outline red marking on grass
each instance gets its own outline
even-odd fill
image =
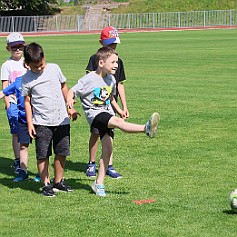
[[[133,200],[134,203],[138,205],[146,204],[149,203],[156,202],[156,200],[154,199],[147,199],[145,200]]]

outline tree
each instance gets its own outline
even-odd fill
[[[60,9],[56,7],[58,6],[57,0],[7,0],[2,0],[0,4],[1,13],[0,14],[3,15],[50,15],[55,13],[56,12],[60,11]]]

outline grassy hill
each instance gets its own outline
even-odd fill
[[[224,1],[214,0],[201,0],[203,1],[197,0],[152,0],[129,0],[129,6],[127,7],[122,6],[118,9],[114,9],[113,12],[120,13],[127,13],[148,12],[170,12],[185,11],[206,10],[220,10],[233,9],[237,8],[237,1],[235,0],[228,0]]]
[[[114,2],[129,2],[129,6],[123,6],[123,5],[116,9],[112,9],[112,13],[116,13],[120,14],[129,13],[152,12],[172,12],[185,11],[208,10],[220,10],[233,9],[237,9],[237,0],[227,0],[223,1],[217,0],[201,0],[203,1],[197,0],[126,0],[114,0]],[[83,14],[84,11],[82,5],[90,2],[90,4],[103,3],[107,3],[112,1],[86,1],[80,0],[82,1],[78,1],[78,6],[72,6],[72,3],[68,4],[64,4],[61,8],[63,10],[62,13],[66,15],[73,14]]]

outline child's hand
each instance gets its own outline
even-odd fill
[[[67,99],[67,100],[66,104],[68,109],[72,109],[75,102],[75,100],[73,99]]]
[[[36,137],[36,133],[35,129],[33,125],[28,125],[28,132],[31,138],[34,139]]]
[[[124,115],[125,113],[126,118],[129,118],[129,112],[127,108],[128,107],[124,107],[123,109]]]
[[[78,114],[80,116],[82,115],[73,108],[69,108],[69,106],[67,110],[69,117],[70,119],[71,117],[72,121],[73,121],[77,120]]]
[[[123,110],[119,109],[121,110],[117,111],[121,118],[126,119],[126,114]]]
[[[76,103],[75,96],[72,90],[69,90],[66,97],[66,104],[69,109],[72,109],[74,104]]]

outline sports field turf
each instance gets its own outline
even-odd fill
[[[160,32],[154,33],[127,33],[119,34],[122,42],[117,49],[124,62],[127,79],[125,84],[128,106],[130,113],[129,122],[145,123],[152,112],[159,111],[161,118],[158,137],[152,140],[141,134],[132,135],[116,130],[114,145],[114,165],[124,177],[118,181],[107,177],[105,183],[108,196],[100,199],[90,191],[91,180],[86,177],[85,171],[88,160],[88,150],[89,128],[78,100],[76,107],[82,114],[78,121],[71,123],[71,155],[66,162],[65,178],[75,191],[71,193],[60,193],[54,198],[47,198],[40,195],[40,184],[29,181],[13,184],[14,175],[11,167],[13,155],[9,130],[2,100],[0,104],[0,233],[1,237],[78,236],[139,237],[236,237],[236,228],[237,216],[231,212],[227,201],[229,193],[237,186],[236,166],[237,162],[237,101],[236,97],[237,85],[237,30]],[[64,36],[25,37],[28,43],[35,41],[41,44],[45,50],[47,61],[59,64],[68,80],[68,87],[73,86],[84,73],[89,56],[94,53],[99,46],[98,35],[73,35]],[[30,148],[29,173],[32,179],[37,172],[33,144]],[[5,38],[0,38],[0,62],[5,61],[8,55],[5,49]],[[132,201],[155,199],[155,202],[138,205]]]

